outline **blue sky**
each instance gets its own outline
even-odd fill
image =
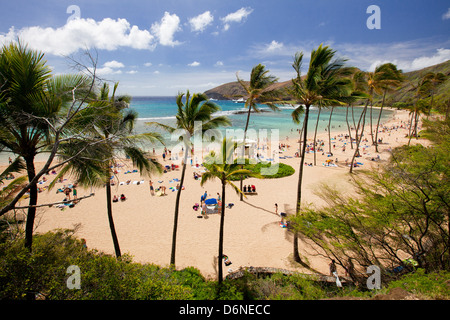
[[[262,0],[220,0],[152,0],[146,1],[86,0],[68,0],[32,1],[17,0],[2,3],[0,26],[0,45],[19,38],[31,47],[45,52],[48,63],[56,73],[71,72],[72,61],[66,57],[88,64],[82,53],[87,50],[98,57],[97,70],[102,79],[120,82],[120,93],[135,95],[175,95],[181,91],[200,92],[236,79],[236,72],[246,80],[252,67],[261,62],[282,82],[293,77],[292,58],[296,51],[303,51],[306,59],[312,49],[323,43],[336,50],[338,56],[348,58],[348,64],[370,71],[379,63],[392,62],[405,71],[415,70],[450,59],[450,3],[446,0],[421,1],[415,0],[280,0],[276,1]],[[377,5],[380,10],[380,29],[369,29],[366,23],[373,13],[366,13],[369,5]]]

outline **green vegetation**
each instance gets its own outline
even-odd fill
[[[59,230],[43,234],[35,235],[32,254],[23,247],[23,237],[6,240],[0,244],[0,299],[25,299],[26,293],[30,291],[39,299],[58,300],[215,300],[313,300],[340,297],[356,297],[369,299],[380,293],[388,293],[392,288],[400,287],[422,299],[450,299],[450,272],[446,271],[427,273],[421,268],[410,274],[405,275],[380,290],[374,291],[361,290],[354,287],[338,288],[334,285],[315,281],[313,276],[294,275],[288,276],[280,274],[264,277],[258,277],[247,272],[242,278],[223,281],[220,292],[216,281],[205,279],[196,268],[190,267],[177,271],[172,268],[164,268],[151,264],[141,264],[132,262],[132,257],[123,254],[119,259],[112,255],[107,255],[84,247],[81,241],[74,238],[74,230]],[[69,289],[66,284],[71,274],[67,273],[67,268],[72,265],[77,265],[80,269],[81,289]]]
[[[354,194],[345,194],[324,184],[317,193],[328,205],[321,208],[310,206],[302,211],[301,215],[293,218],[292,221],[299,233],[318,246],[320,254],[335,260],[344,268],[348,270],[348,263],[351,258],[354,268],[349,276],[357,283],[363,284],[367,265],[378,265],[381,269],[382,281],[386,283],[397,278],[400,274],[412,272],[417,268],[423,269],[428,273],[450,270],[450,245],[449,226],[450,222],[449,161],[450,144],[449,135],[434,135],[438,133],[448,132],[450,125],[449,120],[425,121],[426,128],[423,132],[434,144],[428,148],[421,145],[399,147],[392,152],[392,160],[378,170],[367,172],[360,172],[353,180]]]
[[[289,176],[295,173],[295,169],[291,166],[283,163],[278,163],[278,170],[275,174],[271,175],[263,175],[258,178],[267,179],[275,179]],[[261,169],[264,168],[269,168],[274,165],[274,164],[267,162],[261,162],[254,164],[249,164],[247,159],[246,163],[243,168],[247,170],[249,170],[256,174],[261,174]],[[238,177],[233,177],[229,180],[233,181],[237,181],[241,179]],[[244,175],[243,176],[244,179],[248,178],[248,176]]]

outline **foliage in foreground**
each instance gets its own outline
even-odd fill
[[[150,264],[133,263],[130,256],[124,255],[118,259],[116,257],[85,248],[80,240],[73,237],[73,230],[57,230],[59,231],[36,235],[34,249],[31,254],[23,247],[23,238],[8,240],[0,244],[0,299],[24,299],[27,292],[31,291],[46,299],[57,300],[206,300],[216,299],[237,300],[313,300],[347,296],[371,298],[378,292],[360,291],[353,287],[338,288],[334,285],[320,283],[300,275],[287,276],[280,274],[275,274],[269,277],[259,278],[249,273],[237,280],[225,280],[219,290],[217,282],[205,279],[196,268],[190,267],[179,271]],[[420,269],[414,273],[404,276],[379,292],[385,292],[394,287],[401,287],[423,299],[450,299],[450,272],[445,272],[426,274]],[[77,265],[81,272],[81,289],[71,289],[67,288],[67,281],[72,274],[67,273],[67,268],[72,265]]]

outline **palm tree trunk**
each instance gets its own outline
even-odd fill
[[[246,124],[244,132],[243,147],[243,152],[244,162],[245,160],[245,144],[246,136],[248,128],[251,111],[251,104],[247,107],[249,107],[249,109],[247,117]],[[240,189],[242,192],[243,188],[243,179],[241,175],[240,182]],[[243,194],[241,191],[240,196],[240,201],[243,201]],[[241,165],[241,169],[243,169],[243,165]]]
[[[328,129],[329,145],[329,154],[333,153],[331,151],[331,122],[332,116],[334,109],[334,108],[333,106],[330,112],[330,116],[329,118]]]
[[[304,123],[304,133],[303,131],[304,136],[303,140],[304,140],[301,153],[301,158],[299,171],[298,186],[297,193],[296,214],[299,215],[301,208],[302,188],[302,184],[303,172],[305,165],[304,166],[306,152],[307,136],[307,127],[309,116],[309,110],[310,106],[307,104],[306,109]],[[293,248],[293,257],[294,261],[298,262],[302,262],[298,250],[298,235],[296,231],[294,231]]]
[[[33,184],[28,191],[30,192],[29,205],[27,216],[26,226],[25,231],[25,246],[31,253],[32,247],[32,241],[36,209],[35,205],[37,204],[38,193],[37,184]],[[29,181],[33,180],[36,174],[35,172],[34,159],[34,155],[25,157],[28,177]]]
[[[170,263],[171,266],[175,266],[176,244],[177,233],[178,221],[179,211],[180,199],[182,188],[184,184],[185,174],[186,170],[186,166],[189,149],[186,145],[183,165],[181,178],[180,181],[180,186],[177,192],[175,207],[174,220],[173,232],[172,241],[172,245]]]
[[[348,119],[348,108],[349,108],[347,105],[346,112],[346,121],[349,134],[350,144],[352,150],[353,148],[352,139],[350,125]]]
[[[218,259],[218,280],[219,286],[222,282],[223,278],[223,263],[222,259],[223,255],[224,226],[225,210],[225,182],[226,181],[222,180],[222,194],[221,215],[220,223],[219,238]]]
[[[115,228],[112,212],[111,188],[111,186],[109,180],[107,178],[106,187],[107,207],[107,211],[109,224],[112,238],[114,246],[116,257],[119,258],[121,257],[121,253],[118,239]],[[108,168],[107,176],[109,176],[109,170]]]
[[[354,163],[356,157],[359,153],[359,149],[360,143],[362,140],[364,130],[366,114],[367,109],[369,101],[368,99],[366,103],[366,104],[360,116],[356,130],[356,144],[355,151],[352,158],[350,165],[350,173],[353,173],[353,169]],[[359,134],[358,136],[358,131],[360,127],[361,122],[362,120],[361,132],[360,136]]]
[[[317,133],[319,120],[321,111],[321,107],[319,107],[318,117],[317,118],[315,130],[314,137],[313,145],[314,149],[314,165],[316,165],[316,155],[317,151],[316,140]],[[305,142],[306,144],[306,141]]]
[[[384,105],[385,101],[385,98],[387,90],[385,89],[383,97],[382,103],[379,114],[377,122],[375,137],[375,149],[377,153],[379,152],[378,147],[378,134],[380,121]]]
[[[372,116],[373,102],[371,102],[370,109],[370,133],[372,144],[373,146],[374,142],[373,129],[372,120]]]

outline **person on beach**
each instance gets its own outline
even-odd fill
[[[154,189],[152,181],[150,179],[149,183],[150,187],[150,192],[153,197],[154,195]]]
[[[275,204],[275,214],[279,215],[278,214],[278,206],[276,202]]]
[[[337,273],[336,263],[335,265],[335,261],[336,260],[332,259],[330,264],[329,265],[330,274],[331,276],[335,276],[336,271]]]
[[[77,199],[77,188],[76,190],[77,184],[74,184],[73,187],[72,192],[74,201],[78,200]]]
[[[71,189],[67,187],[67,188],[64,189],[64,192],[67,198],[67,200],[71,200],[70,196],[71,190]]]
[[[201,203],[205,201],[207,197],[207,191],[205,191],[205,192],[201,197]]]
[[[230,261],[228,256],[227,255],[223,255],[222,257],[226,266],[228,266],[232,264],[232,262]]]

